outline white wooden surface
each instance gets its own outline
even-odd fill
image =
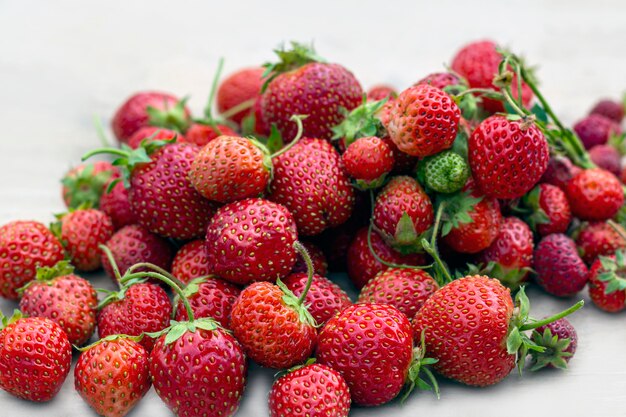
[[[544,92],[565,120],[571,121],[585,112],[599,96],[619,96],[626,88],[626,4],[621,1],[449,1],[345,1],[285,2],[266,0],[262,2],[160,1],[109,1],[105,2],[0,0],[0,169],[0,224],[15,219],[52,220],[52,213],[63,211],[58,179],[87,150],[99,144],[91,122],[94,113],[108,119],[116,107],[130,92],[151,88],[191,95],[191,108],[201,111],[218,57],[226,57],[226,71],[272,59],[271,49],[290,39],[314,41],[321,54],[352,69],[365,87],[382,81],[403,88],[428,73],[441,69],[458,47],[470,40],[489,37],[524,53],[530,62],[538,64]],[[614,417],[626,415],[626,340],[625,315],[608,316],[589,306],[572,318],[580,336],[579,349],[568,372],[543,372],[519,378],[514,374],[497,386],[486,389],[474,389],[443,381],[440,402],[427,393],[414,395],[404,406],[394,403],[381,409],[354,409],[352,415],[361,417],[382,415],[407,416],[425,415],[483,417],[532,413],[537,416],[557,415]],[[50,404],[34,405],[0,393],[0,417],[92,415],[77,395],[70,375],[58,397]],[[267,415],[266,398],[274,372],[252,368],[246,397],[238,415],[251,417]],[[537,317],[567,306],[571,301],[552,300],[536,290],[529,292]],[[152,390],[131,415],[159,417],[170,415]],[[109,285],[108,279],[96,274],[93,279],[99,287]],[[0,300],[1,311],[10,312],[16,304]]]

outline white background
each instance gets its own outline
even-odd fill
[[[203,106],[218,57],[226,57],[226,72],[272,59],[271,49],[290,39],[315,42],[319,53],[350,68],[366,87],[383,81],[402,89],[430,72],[439,71],[464,42],[489,37],[525,55],[530,63],[537,64],[545,95],[568,123],[583,115],[599,96],[619,97],[626,88],[626,4],[620,1],[394,1],[334,1],[284,2],[270,0],[260,2],[168,1],[0,1],[0,224],[17,219],[52,220],[52,213],[63,211],[58,178],[87,150],[99,144],[92,125],[93,114],[103,117],[107,123],[114,110],[129,94],[141,89],[160,89],[191,97],[190,106],[198,113]],[[514,374],[497,386],[486,389],[469,388],[443,381],[440,402],[427,393],[415,394],[403,407],[398,402],[381,409],[354,409],[351,415],[363,417],[387,414],[397,416],[519,416],[523,414],[613,417],[626,415],[626,342],[625,315],[609,316],[589,306],[571,318],[580,335],[579,350],[568,372],[543,372],[519,378]],[[71,375],[59,396],[50,404],[32,405],[0,392],[0,416],[38,416],[55,417],[92,414],[74,391]],[[266,397],[274,372],[252,368],[246,397],[239,416],[266,416]],[[555,301],[536,291],[529,292],[537,317],[559,310],[573,301]],[[131,415],[163,417],[169,413],[152,390]],[[0,308],[8,313],[16,304],[0,300]],[[94,276],[97,285],[109,285],[106,278]]]

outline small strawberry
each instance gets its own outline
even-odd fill
[[[588,264],[592,264],[598,256],[608,256],[613,254],[619,249],[626,248],[626,241],[608,222],[591,222],[582,226],[576,237],[576,244],[583,260]]]
[[[619,177],[621,173],[621,156],[618,150],[613,146],[604,144],[606,145],[595,145],[588,152],[592,162],[599,168],[606,170]]]
[[[568,363],[576,352],[577,344],[577,334],[575,329],[566,318],[562,318],[555,321],[539,327],[533,330],[532,339],[537,345],[545,348],[544,352],[530,351],[534,363],[531,370],[537,370],[546,367],[566,369]]]
[[[357,303],[375,303],[392,305],[402,312],[411,320],[423,304],[439,287],[436,281],[426,272],[422,270],[405,268],[390,268],[379,273],[362,288],[358,298]]]
[[[575,244],[570,238],[562,234],[552,234],[543,238],[535,249],[533,257],[533,268],[536,273],[536,282],[547,292],[558,297],[566,297],[573,296],[584,288],[589,278],[589,272],[583,260],[578,255]]]
[[[228,114],[228,119],[240,126],[244,119],[254,113],[251,109],[256,101],[260,96],[263,83],[263,75],[265,71],[261,66],[241,69],[231,74],[221,82],[217,91],[217,108],[219,112]],[[233,113],[237,108],[243,108],[239,111]]]
[[[84,204],[89,204],[93,207],[98,207],[100,203],[101,198],[105,191],[108,183],[112,180],[119,178],[119,171],[110,162],[104,161],[95,161],[97,162],[81,164],[73,168],[65,174],[61,182],[63,186],[62,191],[63,200],[67,208],[77,208]]]
[[[313,265],[313,269],[315,273],[321,276],[326,276],[328,272],[328,262],[324,253],[319,247],[314,244],[310,242],[301,242],[307,251],[311,259]],[[291,272],[296,273],[307,272],[307,266],[305,261],[303,257],[298,255],[296,262],[293,267]]]
[[[474,131],[468,140],[468,157],[472,175],[477,185],[485,195],[502,199],[509,199],[521,197],[535,186],[546,170],[549,158],[549,149],[548,142],[539,128],[534,123],[522,120],[508,120],[506,116],[496,115],[484,120]]]
[[[144,140],[153,141],[162,140],[184,142],[185,140],[183,135],[173,130],[163,128],[154,126],[144,126],[137,130],[128,140],[128,146],[133,149],[139,148]]]
[[[587,116],[576,123],[573,128],[587,150],[597,145],[606,144],[612,135],[619,136],[622,132],[619,124],[612,120],[601,115],[595,114]]]
[[[101,197],[100,202],[100,209],[111,218],[115,230],[118,230],[125,226],[131,225],[137,223],[137,218],[132,210],[129,199],[128,191],[122,182],[116,182],[111,189],[104,192]]]
[[[313,363],[296,369],[282,376],[273,383],[269,396],[270,417],[311,417],[315,416],[348,417],[351,402],[349,388],[341,374],[328,366]]]
[[[176,253],[173,260],[171,269],[172,275],[184,283],[189,283],[192,279],[205,276],[210,275],[211,271],[205,240],[196,240],[187,243],[180,248]]]
[[[25,315],[33,317],[45,317],[59,324],[66,334],[71,344],[77,346],[81,346],[89,340],[94,332],[96,324],[96,308],[98,304],[97,293],[88,281],[78,276],[73,274],[73,267],[66,261],[61,261],[53,267],[38,268],[36,279],[30,282],[19,291],[22,296],[19,305],[21,310]]]
[[[386,142],[374,136],[359,138],[348,146],[342,157],[343,162],[347,173],[357,181],[357,186],[361,188],[375,188],[381,185],[384,180],[386,175],[393,169],[394,163],[393,150]]]
[[[151,385],[148,363],[148,352],[138,343],[125,336],[113,336],[102,340],[84,349],[79,357],[74,370],[74,383],[75,389],[89,406],[93,408],[96,413],[106,417],[122,417],[132,410],[148,391]]]
[[[43,224],[33,221],[13,221],[0,227],[0,296],[8,299],[15,300],[19,298],[17,290],[36,277],[36,268],[41,267],[52,267],[64,258],[63,247],[56,237]]]
[[[566,191],[567,196],[571,209],[573,215],[583,220],[606,220],[611,218],[617,213],[624,202],[624,195],[620,181],[614,175],[607,171],[597,168],[583,170],[569,181]]]
[[[203,147],[218,137],[223,135],[228,136],[238,136],[237,132],[235,131],[227,125],[219,124],[211,125],[199,123],[192,123],[185,133],[184,142],[198,146]]]
[[[72,356],[71,345],[66,334],[58,324],[46,318],[37,317],[23,318],[17,310],[10,319],[0,314],[2,321],[0,328],[0,387],[12,395],[26,400],[38,402],[50,401],[59,391],[70,370]]]
[[[548,166],[540,181],[546,183],[559,187],[561,190],[565,191],[567,187],[568,182],[581,171],[581,168],[575,165],[565,156],[556,155],[551,157],[548,163]]]
[[[208,264],[212,265],[214,274],[223,279],[236,284],[247,284],[257,281],[272,281],[285,276],[290,272],[296,262],[296,251],[293,246],[297,240],[296,224],[293,217],[285,207],[264,199],[246,199],[226,205],[219,209],[208,225],[206,237]]]
[[[543,183],[538,185],[526,195],[523,198],[524,204],[531,210],[531,214],[526,217],[526,222],[542,236],[546,236],[553,233],[565,233],[567,230],[572,219],[570,207],[569,203],[565,194],[561,189],[554,185]]]
[[[452,151],[444,151],[436,155],[423,159],[420,168],[422,170],[426,187],[440,193],[453,193],[463,188],[468,180],[470,174],[468,164],[462,156]]]
[[[376,85],[371,87],[367,92],[367,101],[377,101],[385,99],[391,100],[396,98],[398,95],[396,90],[392,86],[385,85],[379,84],[381,85]]]
[[[392,102],[388,120],[385,124],[391,138],[401,151],[414,156],[423,157],[435,154],[451,147],[456,137],[460,118],[460,110],[452,98],[444,91],[426,84],[419,84],[405,90]]]
[[[458,76],[452,73],[448,72],[440,72],[436,73],[432,73],[415,83],[415,85],[423,84],[427,84],[439,89],[443,90],[447,87],[460,85],[462,82]]]
[[[612,313],[620,312],[626,308],[626,263],[624,259],[624,252],[618,251],[615,255],[611,255],[606,257],[599,257],[593,264],[590,271],[589,288],[589,295],[594,305],[604,311]]]
[[[228,329],[230,326],[230,317],[233,305],[240,294],[241,290],[233,284],[211,277],[203,277],[194,279],[187,284],[183,291],[189,302],[196,318],[211,318],[220,324],[223,328]],[[183,301],[179,299],[176,309],[175,318],[178,321],[184,321],[188,319],[187,313],[184,307]]]
[[[113,224],[111,218],[102,211],[94,209],[78,209],[61,216],[60,224],[53,225],[53,229],[60,229],[60,239],[68,253],[72,263],[78,270],[85,271],[94,271],[102,266],[99,245],[106,243],[112,236],[114,232]]]
[[[618,124],[622,122],[624,115],[624,103],[620,103],[616,101],[609,99],[603,99],[598,102],[592,109],[589,114],[595,114],[600,115],[612,120]]]

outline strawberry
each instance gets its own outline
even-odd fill
[[[575,329],[569,321],[564,317],[553,322],[537,328],[533,330],[532,339],[536,344],[545,348],[545,352],[531,351],[534,363],[531,370],[537,370],[546,367],[566,369],[568,363],[575,353],[577,346],[577,334]]]
[[[583,260],[588,264],[592,264],[598,256],[608,256],[613,254],[619,249],[626,248],[626,241],[608,222],[592,222],[584,225],[579,231],[576,238],[576,244]]]
[[[422,170],[426,187],[440,193],[453,193],[463,188],[469,177],[469,168],[467,163],[462,156],[452,151],[444,151],[436,155],[423,159],[419,169]]]
[[[622,122],[624,115],[624,104],[610,99],[603,99],[598,102],[592,109],[589,114],[595,114],[600,115],[612,120],[618,124]]]
[[[139,148],[144,140],[152,141],[163,140],[184,142],[185,140],[184,136],[173,130],[163,128],[154,126],[144,126],[137,130],[128,140],[128,146],[133,149]]]
[[[381,185],[384,180],[386,175],[393,169],[394,163],[393,150],[386,142],[374,136],[359,138],[348,146],[342,157],[343,162],[347,173],[357,181],[357,186],[364,188],[375,188]]]
[[[59,324],[66,334],[71,345],[80,346],[87,342],[94,332],[96,323],[96,309],[98,302],[96,291],[88,281],[78,276],[73,274],[73,267],[66,261],[61,261],[53,267],[38,268],[36,279],[30,282],[20,290],[22,297],[19,304],[21,310],[25,315],[33,317],[45,317]]]
[[[203,147],[218,137],[223,135],[228,136],[238,136],[234,130],[228,126],[223,124],[208,125],[199,123],[192,123],[185,133],[184,142],[202,147]]]
[[[196,240],[187,243],[180,248],[176,253],[173,260],[171,269],[172,275],[184,283],[189,283],[192,279],[204,276],[210,275],[211,269],[206,248],[206,244],[204,240]]]
[[[548,142],[539,128],[534,123],[522,120],[508,120],[506,116],[494,115],[484,120],[474,131],[468,140],[468,157],[472,175],[477,185],[485,195],[502,199],[509,199],[521,197],[535,186],[547,168],[549,157],[549,149]]]
[[[319,234],[328,227],[335,227],[343,223],[351,216],[355,198],[354,191],[346,174],[339,154],[328,141],[317,139],[302,139],[291,148],[273,159],[273,177],[270,187],[270,192],[268,199],[283,205],[293,214],[300,234],[308,236]]]
[[[66,249],[73,264],[78,270],[85,271],[94,271],[102,266],[99,245],[105,243],[112,237],[114,230],[111,218],[102,211],[94,209],[78,209],[61,216],[60,225],[53,226],[53,229],[60,229],[60,238]]]
[[[0,328],[0,387],[12,395],[26,400],[38,402],[50,401],[59,391],[70,370],[72,356],[70,343],[66,334],[58,324],[46,318],[39,317],[21,318],[21,314],[17,311],[10,320],[0,314],[3,321]]]
[[[310,242],[301,242],[307,251],[311,259],[313,265],[313,269],[315,273],[321,276],[326,276],[328,272],[328,262],[324,253],[319,247],[314,244]],[[307,266],[305,261],[303,257],[297,255],[297,259],[291,272],[294,273],[307,272]]]
[[[415,83],[415,85],[423,84],[427,84],[439,89],[443,90],[447,87],[460,85],[462,82],[458,76],[452,73],[448,72],[440,72],[436,73],[432,73]]]
[[[100,209],[110,217],[112,221],[115,230],[118,230],[125,226],[131,225],[137,223],[137,216],[133,213],[128,196],[128,191],[122,182],[116,182],[111,189],[103,193],[100,200]]]
[[[188,120],[190,114],[189,110],[184,107],[184,101],[180,101],[175,97],[166,93],[147,91],[134,94],[125,101],[117,110],[111,122],[111,126],[115,135],[120,142],[127,143],[132,135],[142,127],[150,125],[157,125],[161,127],[182,127]]]
[[[67,208],[77,208],[84,204],[89,204],[93,207],[98,207],[103,194],[109,181],[119,178],[119,171],[110,162],[104,161],[95,161],[97,162],[81,164],[73,168],[65,174],[61,182],[63,186],[62,191],[63,200]]]
[[[373,221],[376,228],[393,247],[403,251],[415,251],[420,245],[421,235],[432,225],[434,216],[432,204],[428,196],[415,179],[407,176],[399,176],[391,179],[376,198],[373,214]]]
[[[587,116],[576,123],[573,128],[587,150],[597,145],[606,144],[612,135],[619,136],[622,132],[620,126],[614,121],[601,115],[595,114]]]
[[[358,230],[348,249],[347,258],[347,268],[349,277],[355,286],[359,289],[361,288],[376,275],[383,270],[387,269],[387,265],[380,262],[379,259],[391,264],[408,265],[423,265],[425,262],[424,256],[418,253],[414,253],[403,255],[393,249],[385,241],[376,231],[372,231],[370,238],[372,248],[376,255],[373,254],[368,245],[368,228],[364,227]]]
[[[379,273],[362,288],[358,298],[357,303],[376,303],[392,305],[402,312],[411,320],[423,304],[439,287],[437,283],[427,272],[418,269],[400,268],[389,268]]]
[[[351,402],[349,388],[341,374],[328,366],[313,363],[294,370],[282,376],[273,383],[269,396],[270,417],[306,417],[319,416],[348,417]]]
[[[561,190],[566,191],[567,183],[582,170],[582,169],[575,165],[565,156],[556,155],[551,157],[548,163],[548,166],[540,181],[546,183],[559,187]]]
[[[151,385],[148,363],[148,353],[140,344],[124,336],[114,336],[98,342],[82,351],[79,357],[74,370],[74,383],[75,389],[89,406],[93,408],[96,413],[108,417],[123,417],[137,404],[148,391]]]
[[[583,220],[606,220],[611,218],[617,213],[624,202],[624,196],[621,183],[614,175],[607,171],[597,168],[583,170],[571,179],[567,186],[566,193],[571,209],[573,215]]]
[[[544,183],[538,185],[526,195],[523,198],[523,202],[531,210],[531,214],[526,218],[527,223],[533,228],[542,236],[546,236],[553,233],[565,233],[567,230],[572,219],[570,207],[569,203],[565,194],[560,188],[554,185]]]
[[[56,237],[43,224],[33,221],[13,221],[0,227],[0,296],[8,299],[17,300],[18,296],[17,290],[35,278],[37,267],[51,267],[64,258],[63,247]]]
[[[306,295],[304,302],[310,314],[318,325],[323,325],[332,317],[353,303],[341,287],[329,279],[314,273],[311,285]],[[308,275],[305,271],[304,273],[293,273],[287,276],[283,281],[284,285],[298,297],[303,293],[307,285]]]
[[[562,234],[552,234],[543,238],[535,249],[533,257],[533,268],[536,273],[536,281],[546,292],[559,297],[568,297],[574,295],[583,289],[589,278],[589,272],[583,260],[578,255],[575,244],[570,238]]]
[[[164,239],[150,232],[144,228],[138,225],[126,226],[115,232],[106,244],[112,253],[115,260],[121,271],[125,271],[133,265],[140,262],[148,262],[157,265],[166,270],[170,269],[173,254],[170,244]],[[105,253],[102,253],[102,264],[106,272],[111,278],[115,278],[114,271]]]
[[[260,67],[242,68],[231,74],[221,82],[217,91],[217,108],[220,113],[229,113],[228,119],[241,126],[243,119],[254,113],[251,109],[252,105],[246,106],[247,103],[254,103],[260,97],[263,80],[264,69]],[[233,114],[234,110],[242,106],[246,108]]]
[[[208,264],[213,266],[213,273],[219,277],[236,284],[248,284],[255,281],[272,281],[285,276],[290,272],[296,262],[296,251],[293,246],[297,239],[296,223],[287,209],[281,205],[262,199],[248,199],[229,204],[218,209],[208,226],[206,237]]]
[[[345,117],[344,111],[349,111],[361,104],[363,92],[361,86],[352,73],[340,65],[323,62],[312,49],[292,41],[292,50],[275,50],[281,61],[275,64],[266,64],[266,84],[261,100],[263,117],[269,125],[275,124],[282,136],[288,140],[296,136],[296,129],[290,121],[291,116],[295,114],[309,115],[303,120],[304,130],[303,137],[329,139],[333,136],[332,128]]]
[[[619,251],[614,255],[604,257],[599,257],[593,264],[590,271],[589,288],[589,295],[594,305],[604,311],[612,313],[620,312],[626,308],[626,286],[624,285],[626,278],[626,265],[623,252]]]
[[[454,101],[448,94],[437,88],[427,84],[419,84],[405,90],[392,102],[388,120],[385,124],[391,138],[401,151],[414,156],[423,157],[435,154],[451,147],[456,137],[460,118],[460,110]]]
[[[189,282],[183,291],[189,302],[196,318],[211,318],[220,324],[223,328],[228,329],[230,326],[230,317],[232,308],[234,303],[242,291],[233,284],[211,277],[197,278]],[[187,313],[184,307],[182,300],[179,300],[176,308],[175,319],[178,321],[184,321],[188,319]]]
[[[621,173],[621,156],[619,152],[614,146],[604,144],[606,145],[595,145],[588,152],[592,162],[598,167],[608,171],[619,177]]]
[[[381,84],[377,85],[371,87],[367,92],[367,101],[377,101],[385,99],[391,100],[396,98],[398,95],[396,91],[393,87],[386,85]]]

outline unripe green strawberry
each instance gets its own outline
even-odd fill
[[[423,161],[422,166],[425,183],[428,188],[441,193],[452,193],[461,189],[465,184],[469,176],[469,168],[467,163],[462,156],[452,151],[444,151]]]

